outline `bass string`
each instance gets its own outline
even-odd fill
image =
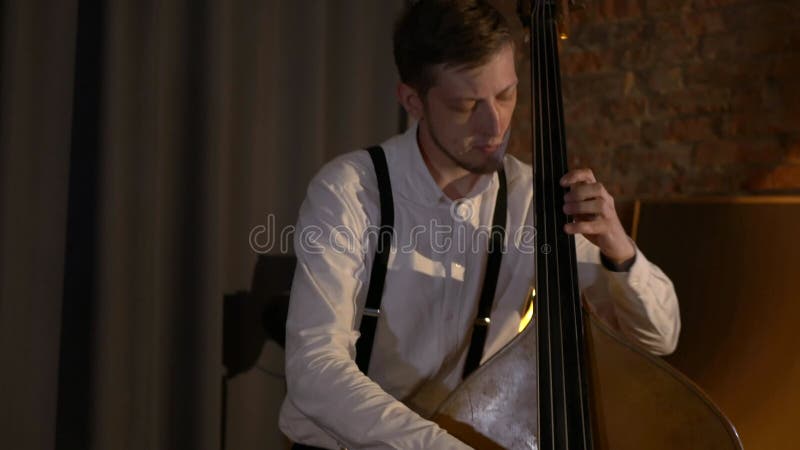
[[[543,58],[543,45],[544,37],[541,32],[546,23],[546,14],[544,1],[537,1],[534,9],[536,18],[531,23],[532,31],[531,39],[535,40],[531,45],[536,48],[535,57],[537,84],[535,88],[536,104],[538,113],[535,121],[539,126],[536,132],[538,152],[537,172],[543,173],[547,164],[545,160],[546,154],[545,132],[549,129],[547,120],[549,111],[546,111],[545,102],[547,91],[543,85],[546,75]],[[560,324],[553,322],[552,302],[545,298],[540,296],[541,302],[546,306],[539,316],[548,322],[540,337],[544,335],[546,342],[548,382],[546,387],[549,391],[548,400],[550,422],[543,425],[550,427],[550,436],[548,440],[552,448],[555,446],[555,420],[557,408],[553,383],[557,381],[554,373],[554,343],[550,340],[553,336],[552,327]],[[548,214],[546,190],[545,182],[541,182],[537,187],[541,192],[537,192],[538,200],[543,203],[540,209],[543,216],[539,222],[545,245],[549,245],[551,234],[549,224],[551,220]],[[549,297],[552,293],[550,287],[550,270],[549,257],[538,258],[543,264],[544,279],[545,289],[540,289],[543,295]],[[546,247],[540,246],[540,251],[544,252]],[[545,175],[539,175],[540,180]]]
[[[555,185],[556,180],[561,174],[556,172],[554,153],[555,149],[553,119],[554,110],[553,103],[556,94],[552,88],[552,59],[548,53],[549,30],[552,20],[552,5],[546,4],[543,9],[543,18],[541,22],[543,34],[541,41],[540,64],[544,73],[542,88],[546,107],[546,111],[542,118],[547,135],[547,141],[542,153],[546,154],[547,162],[544,167],[549,168],[549,182],[545,191],[550,196],[545,203],[545,214],[551,214],[544,219],[546,224],[550,229],[550,241],[553,241],[551,256],[548,260],[548,264],[552,261],[555,285],[555,292],[549,291],[550,299],[555,299],[555,303],[551,302],[551,308],[555,305],[555,311],[551,311],[551,315],[555,318],[556,328],[558,332],[556,357],[561,377],[555,380],[560,391],[559,396],[560,403],[557,410],[564,428],[561,432],[565,441],[564,445],[569,448],[569,435],[567,415],[567,396],[565,378],[567,374],[564,356],[565,347],[564,330],[563,303],[561,298],[560,249],[558,244],[557,197],[558,190]],[[554,445],[558,441],[554,439]]]
[[[568,283],[563,289],[559,289],[559,294],[565,293],[569,301],[565,303],[559,297],[559,305],[565,305],[568,310],[572,335],[570,348],[573,353],[568,355],[575,365],[577,371],[573,380],[577,388],[578,403],[578,415],[580,426],[578,430],[570,430],[575,434],[579,434],[584,448],[590,447],[587,425],[588,421],[587,412],[583,406],[585,395],[581,374],[583,373],[581,349],[582,345],[581,314],[581,307],[577,290],[573,287],[577,286],[574,238],[570,236],[566,238],[567,246],[567,253],[557,252],[557,258],[562,257],[565,264],[557,264],[557,271],[565,267]],[[548,35],[546,40],[551,57],[547,59],[551,66],[550,70],[552,81],[549,91],[553,92],[555,112],[551,117],[555,122],[553,129],[557,132],[556,143],[559,147],[551,146],[550,150],[558,154],[550,154],[554,161],[559,161],[560,165],[556,173],[560,176],[567,171],[568,165],[566,158],[566,141],[565,128],[558,47],[559,42],[556,23],[551,17],[546,28]],[[554,209],[558,209],[556,205],[561,203],[554,200]],[[561,3],[564,8],[568,7],[565,1]],[[559,281],[563,279],[559,273]],[[554,214],[561,213],[556,210]],[[566,14],[566,10],[561,13]]]
[[[561,83],[558,67],[558,54],[555,21],[552,13],[553,5],[546,1],[537,1],[534,10],[537,19],[530,24],[536,23],[536,48],[535,57],[537,80],[535,91],[538,120],[541,129],[536,130],[537,120],[534,121],[534,132],[538,139],[539,171],[549,170],[550,185],[537,186],[544,192],[538,200],[543,202],[542,212],[544,217],[542,223],[545,243],[557,242],[559,220],[558,197],[562,192],[555,183],[567,170],[563,114],[563,106],[560,95]],[[549,380],[548,384],[550,417],[554,419],[556,414],[562,417],[564,446],[569,447],[569,412],[565,378],[568,374],[564,353],[567,348],[564,332],[564,320],[571,317],[573,345],[568,346],[577,354],[568,355],[577,368],[577,391],[580,407],[578,413],[581,426],[580,433],[584,448],[588,448],[589,436],[585,433],[587,420],[586,412],[582,406],[585,397],[581,378],[582,366],[580,351],[581,332],[579,328],[581,311],[572,288],[567,289],[569,301],[566,305],[561,297],[564,286],[560,285],[564,279],[561,272],[562,263],[561,258],[565,258],[568,281],[574,287],[575,280],[574,240],[568,240],[568,252],[560,252],[562,245],[553,245],[551,257],[543,258],[545,290],[552,300],[547,306],[546,311],[540,311],[540,318],[547,315],[549,323],[545,328]],[[554,383],[558,383],[560,388],[559,403],[554,402]],[[551,419],[552,446],[556,445],[555,422]],[[558,327],[557,343],[551,341],[553,325]],[[559,379],[554,377],[554,359],[558,359],[559,364],[555,371],[563,376]],[[558,289],[554,294],[550,289],[551,279]],[[555,258],[554,266],[551,271],[550,262]],[[555,305],[555,311],[550,310]]]
[[[562,377],[560,381],[561,395],[561,414],[563,422],[563,436],[565,448],[570,448],[570,438],[569,401],[568,383],[570,375],[568,369],[567,352],[570,346],[564,331],[569,332],[566,317],[565,304],[562,297],[564,290],[562,272],[562,258],[567,255],[563,255],[560,236],[563,231],[559,226],[560,222],[559,217],[564,213],[557,208],[561,203],[558,196],[563,196],[563,192],[559,188],[558,180],[564,173],[562,169],[558,164],[557,154],[560,150],[559,145],[557,106],[559,93],[554,88],[554,82],[557,75],[557,67],[554,59],[550,33],[553,28],[553,7],[552,2],[548,7],[550,11],[546,25],[544,29],[546,36],[544,40],[545,49],[546,87],[548,111],[547,115],[549,144],[547,147],[550,171],[551,200],[550,202],[552,217],[549,222],[553,228],[554,251],[553,251],[556,286],[556,293],[558,318],[559,346],[559,361]]]

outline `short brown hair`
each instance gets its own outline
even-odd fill
[[[401,80],[416,89],[420,95],[424,95],[435,83],[432,71],[433,66],[440,64],[452,67],[475,68],[485,63],[506,44],[514,42],[510,28],[503,15],[485,0],[419,0],[410,6],[397,21],[394,31],[394,56]]]

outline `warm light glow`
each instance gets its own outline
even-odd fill
[[[490,324],[490,319],[489,317],[485,317],[484,320],[484,321],[486,324]]]
[[[533,317],[535,290],[536,289],[532,289],[530,297],[531,301],[529,303],[528,309],[522,318],[517,332],[522,332],[527,326],[531,321]]]
[[[568,37],[567,33],[561,32],[559,35],[560,39],[563,40],[567,40],[568,38]]]

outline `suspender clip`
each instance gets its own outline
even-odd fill
[[[363,315],[371,317],[379,317],[381,313],[380,309],[368,308],[364,308],[363,313]]]
[[[481,318],[476,318],[474,325],[477,326],[488,327],[490,324],[490,318],[488,317],[485,317]]]

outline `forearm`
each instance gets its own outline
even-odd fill
[[[676,349],[680,328],[680,321],[678,301],[671,281],[658,267],[648,261],[638,249],[636,259],[628,272],[606,274],[612,279],[608,286],[616,313],[618,326],[623,333],[643,346],[652,353],[662,355],[671,353]]]
[[[583,291],[590,305],[600,317],[631,340],[641,345],[654,354],[669,354],[676,348],[680,327],[679,306],[672,282],[657,266],[653,264],[637,249],[635,257],[627,271],[613,271],[601,264],[600,254],[596,247],[581,238],[576,238],[578,243],[580,266],[579,276]]]
[[[341,445],[348,448],[399,448],[461,449],[469,448],[445,432],[434,423],[426,420],[389,394],[359,370],[354,360],[357,333],[353,330],[355,305],[353,300],[345,301],[330,293],[337,291],[320,288],[326,282],[301,262],[294,282],[287,329],[286,356],[287,398],[298,411]]]
[[[340,356],[317,352],[317,354],[296,354],[287,360],[287,396],[294,406],[343,446],[349,448],[403,448],[458,449],[469,448],[450,436],[434,423],[424,419],[387,393],[360,372],[351,360],[343,360]]]

